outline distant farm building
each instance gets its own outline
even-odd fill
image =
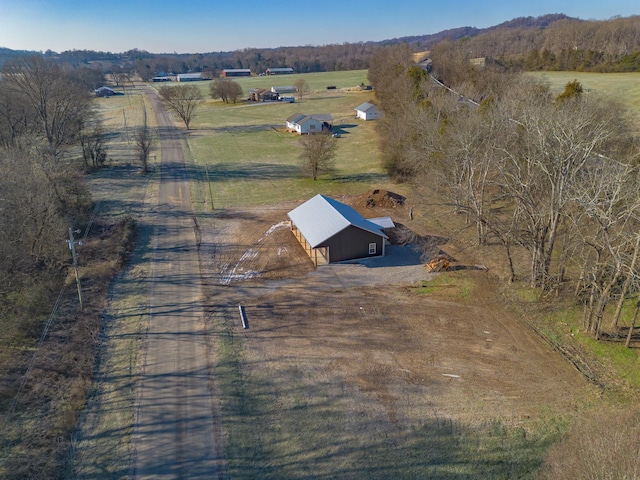
[[[201,72],[197,72],[199,73],[188,73],[178,74],[175,79],[179,82],[183,82],[198,81],[203,80],[203,76]]]
[[[298,89],[294,86],[271,86],[271,91],[278,94],[281,94],[296,93]]]
[[[223,69],[221,75],[221,77],[244,77],[251,76],[251,70],[249,69]]]
[[[279,95],[271,91],[261,88],[254,89],[249,89],[249,100],[256,102],[275,101],[279,100]]]
[[[166,75],[162,76],[156,76],[152,78],[152,81],[157,83],[160,82],[171,82],[172,80],[172,78]]]
[[[355,108],[356,117],[366,121],[369,120],[373,120],[378,119],[379,115],[378,109],[376,105],[369,103],[365,102]]]
[[[383,227],[366,219],[351,207],[328,197],[319,194],[287,213],[291,223],[291,229],[296,238],[301,244],[316,266],[331,263],[378,256],[383,256],[385,252],[385,243],[390,238],[382,231]]]
[[[94,90],[96,97],[109,97],[117,94],[116,93],[112,88],[106,86],[102,86]]]
[[[278,67],[276,68],[269,68],[266,70],[266,74],[269,75],[275,75],[290,74],[294,73],[294,72],[293,68],[287,67]]]
[[[306,115],[301,113],[297,113],[286,119],[286,129],[290,132],[296,132],[299,134],[305,134],[320,133],[323,131],[330,131],[332,128],[333,117],[329,114],[322,114]]]

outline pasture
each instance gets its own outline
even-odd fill
[[[310,87],[310,92],[294,103],[260,103],[243,100],[235,104],[209,99],[197,113],[188,136],[188,153],[201,184],[210,181],[213,204],[217,208],[246,205],[267,204],[289,200],[302,200],[320,192],[328,194],[350,194],[361,193],[374,185],[384,188],[390,187],[391,183],[381,169],[381,160],[375,133],[375,123],[356,120],[354,108],[361,103],[375,99],[372,92],[358,90],[358,85],[366,82],[366,71],[242,78],[233,79],[242,85],[247,98],[249,88],[269,88],[279,85],[291,85],[297,77],[303,77]],[[285,131],[285,119],[297,112],[308,114],[330,113],[334,119],[334,130],[341,133],[333,172],[314,181],[301,173],[299,136]],[[209,82],[199,82],[204,96],[209,97]],[[326,85],[337,85],[336,90],[327,90]],[[199,187],[200,195],[211,193]]]
[[[640,73],[596,73],[574,72],[537,72],[528,74],[548,82],[553,92],[557,94],[561,93],[567,83],[577,80],[582,84],[586,92],[612,98],[626,105],[636,116],[640,118]]]

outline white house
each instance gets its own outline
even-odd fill
[[[300,113],[296,113],[285,120],[287,131],[294,132],[301,134],[319,133],[325,130],[330,130],[334,118],[329,114],[321,114],[307,115]]]
[[[370,120],[374,120],[378,118],[379,114],[377,106],[371,103],[365,102],[355,108],[356,118],[364,119],[365,121]]]

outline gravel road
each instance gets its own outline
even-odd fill
[[[150,319],[144,342],[142,379],[138,388],[134,441],[135,454],[132,470],[134,478],[188,478],[217,479],[224,478],[224,464],[223,449],[216,437],[215,408],[211,401],[207,338],[204,325],[197,245],[194,237],[192,207],[183,154],[181,135],[153,89],[145,87],[157,116],[161,140],[162,165],[156,214],[148,220],[154,224],[153,255],[153,271],[149,291]]]

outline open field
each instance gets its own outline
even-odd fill
[[[381,160],[375,134],[375,122],[356,121],[354,107],[374,98],[372,91],[359,91],[356,86],[366,81],[366,71],[301,75],[311,86],[311,92],[297,103],[257,103],[241,102],[236,105],[210,100],[199,111],[192,125],[193,129],[188,135],[189,154],[200,181],[206,182],[205,165],[211,182],[214,208],[221,208],[242,205],[268,204],[288,200],[302,200],[320,192],[332,195],[360,193],[375,185],[382,188],[390,187],[391,183],[381,169]],[[315,183],[300,172],[298,136],[285,131],[285,119],[296,112],[307,113],[331,113],[334,119],[334,130],[342,133],[333,174],[320,177]],[[245,89],[292,83],[297,75],[243,78],[236,79]],[[201,84],[204,94],[208,97],[208,81]],[[328,84],[344,87],[334,90],[325,90]],[[202,197],[210,192],[200,192]]]
[[[318,192],[349,202],[374,187],[408,195],[407,209],[364,209],[365,216],[389,215],[421,236],[440,236],[429,208],[416,205],[414,221],[407,215],[413,199],[405,185],[394,185],[382,171],[373,122],[354,121],[353,107],[374,97],[372,93],[348,89],[366,80],[366,72],[304,75],[313,91],[298,104],[225,104],[208,100],[184,137],[193,203],[204,233],[200,256],[201,276],[207,292],[206,317],[214,359],[211,370],[213,400],[222,408],[229,476],[236,478],[532,478],[548,448],[564,432],[572,419],[594,405],[600,392],[526,326],[525,322],[495,301],[496,286],[487,273],[470,268],[478,259],[442,239],[440,248],[457,256],[456,270],[432,277],[418,264],[387,267],[342,266],[315,270],[285,226],[286,212]],[[148,232],[143,232],[131,266],[114,287],[101,372],[115,371],[104,407],[93,405],[103,417],[87,417],[91,430],[78,437],[76,469],[88,478],[118,478],[125,475],[130,436],[131,368],[136,369],[135,347],[146,312],[144,284],[150,270]],[[335,172],[314,182],[299,173],[297,137],[284,131],[284,119],[296,111],[307,113],[332,113],[342,133]],[[139,176],[131,166],[95,176],[93,185],[113,212],[144,212],[153,207],[156,177]],[[118,130],[122,159],[132,150],[121,142],[137,113],[121,114],[126,102],[104,112]],[[248,88],[292,83],[292,76],[239,79]],[[246,306],[250,328],[243,331],[238,316],[238,302]],[[141,103],[140,96],[116,101]],[[333,83],[346,90],[325,91]],[[567,82],[558,77],[559,90]],[[198,85],[208,94],[208,83]]]
[[[595,73],[573,72],[537,72],[528,74],[548,81],[553,91],[557,93],[561,93],[567,83],[577,80],[582,84],[586,92],[591,92],[608,97],[611,97],[627,105],[636,116],[640,117],[640,73]]]
[[[514,315],[495,302],[493,288],[485,272],[470,270],[461,256],[455,270],[433,279],[421,265],[389,256],[390,266],[333,265],[309,273],[309,261],[283,223],[290,203],[268,207],[229,209],[214,215],[213,225],[205,234],[200,258],[209,296],[209,319],[217,356],[213,371],[221,390],[229,470],[233,478],[251,478],[528,478],[541,463],[546,449],[557,438],[569,417],[588,405],[595,392],[591,385]],[[372,209],[363,212],[369,216],[392,215],[394,219],[419,230],[421,225],[408,219],[406,209]],[[241,303],[246,309],[250,329],[242,330],[236,306]]]

